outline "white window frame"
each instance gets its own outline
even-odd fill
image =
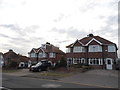
[[[43,57],[43,53],[41,51],[39,54],[38,52],[38,57],[41,58]]]
[[[36,57],[36,53],[32,53],[31,52],[30,57]]]
[[[73,48],[73,52],[77,53],[78,52],[85,52],[85,47],[79,46],[74,46]]]
[[[70,48],[67,48],[66,51],[68,53],[70,53]]]
[[[42,57],[45,58],[46,57],[46,53],[41,53],[43,54]]]
[[[116,52],[116,50],[115,45],[108,45],[108,52]]]
[[[76,64],[77,64],[77,58],[73,58],[73,63]]]
[[[102,46],[98,45],[89,45],[89,52],[102,52]]]
[[[103,65],[103,59],[99,58],[97,59],[95,58],[90,59],[92,58],[87,59],[89,60],[89,65],[98,65]],[[97,60],[98,60],[98,64],[97,64]],[[95,60],[95,64],[94,62]],[[92,62],[92,63],[91,64],[91,62]]]
[[[49,54],[50,59],[51,58],[55,58],[56,56],[56,54],[52,52],[50,53]]]

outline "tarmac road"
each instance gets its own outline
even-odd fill
[[[10,75],[3,74],[2,85],[2,87],[9,88],[9,89],[16,88],[99,88],[99,87],[84,85],[78,84],[69,82],[65,82],[57,80],[48,80],[35,78],[27,77],[14,76]]]

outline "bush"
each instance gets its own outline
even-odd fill
[[[12,62],[8,62],[10,63],[6,66],[9,68],[17,68],[18,67],[18,63],[14,61],[10,61]]]
[[[67,61],[65,57],[62,57],[60,61],[56,63],[55,67],[57,68],[62,67],[66,67],[67,65]]]

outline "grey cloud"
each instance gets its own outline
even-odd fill
[[[9,28],[12,30],[20,30],[21,29],[18,25],[10,24],[1,24],[0,27]]]
[[[11,38],[9,36],[2,34],[0,34],[0,37],[9,38]]]
[[[58,29],[54,27],[51,31],[56,32],[62,34],[67,34],[68,37],[70,37],[78,39],[87,35],[88,33],[83,30],[79,30],[73,27],[68,28],[67,30],[65,29]]]
[[[112,16],[109,16],[106,21],[106,23],[107,25],[103,27],[101,27],[98,33],[103,34],[110,33],[114,36],[117,36],[118,34],[118,29],[114,29],[110,26],[115,25],[116,25],[117,28],[118,20],[117,15],[115,16],[116,15]]]
[[[64,40],[60,41],[57,41],[57,43],[64,43],[69,41],[71,40]]]

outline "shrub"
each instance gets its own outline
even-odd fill
[[[62,67],[66,67],[67,66],[67,62],[65,57],[62,57],[60,61],[56,63],[55,67],[57,68]]]
[[[12,62],[8,62],[10,63],[6,66],[9,68],[17,68],[18,67],[18,63],[14,61],[10,61]]]

